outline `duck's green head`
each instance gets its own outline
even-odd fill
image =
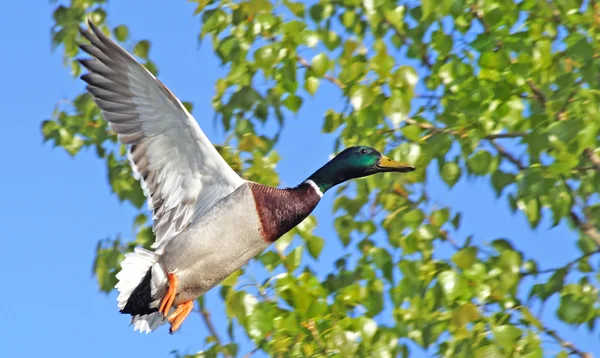
[[[363,177],[374,174],[384,172],[399,172],[404,173],[413,171],[415,168],[408,164],[397,162],[383,155],[375,149],[365,146],[356,146],[345,149],[307,179],[313,181],[320,189],[323,193],[327,190],[336,185],[351,179]]]

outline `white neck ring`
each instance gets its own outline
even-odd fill
[[[305,183],[311,186],[319,196],[320,197],[324,196],[323,195],[323,193],[319,187],[314,181],[309,179],[304,182]]]

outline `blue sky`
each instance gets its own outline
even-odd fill
[[[48,2],[35,6],[25,1],[10,1],[0,13],[0,32],[3,36],[3,54],[0,58],[3,84],[0,95],[4,116],[3,136],[0,145],[3,167],[0,184],[3,189],[0,219],[3,230],[3,258],[0,265],[5,278],[0,301],[4,311],[0,329],[0,356],[91,357],[143,355],[149,357],[166,357],[174,349],[189,353],[202,349],[206,330],[198,316],[192,315],[178,334],[170,336],[165,328],[151,335],[141,335],[132,331],[127,316],[118,314],[114,294],[101,294],[91,271],[96,241],[121,233],[126,237],[132,235],[133,207],[121,204],[110,192],[105,168],[92,151],[83,151],[74,160],[62,150],[43,144],[40,128],[41,121],[49,118],[57,101],[71,98],[83,89],[83,82],[72,78],[63,64],[60,50],[52,53],[50,43],[51,11],[55,5]],[[112,2],[108,7],[110,24],[127,24],[134,39],[149,38],[152,42],[151,56],[160,69],[159,76],[179,98],[195,102],[194,114],[211,140],[218,143],[224,140],[219,128],[214,126],[211,104],[214,81],[221,72],[208,42],[199,48],[196,39],[199,27],[199,17],[192,17],[193,5],[183,1],[162,2],[150,1]],[[441,204],[449,205],[463,212],[462,238],[471,233],[483,242],[502,237],[511,238],[518,248],[539,259],[542,268],[558,266],[580,255],[575,245],[576,236],[565,224],[548,231],[548,222],[535,232],[531,232],[523,215],[510,213],[506,200],[497,200],[489,185],[482,180],[463,179],[452,191],[435,179],[428,183],[431,198]],[[325,110],[331,107],[340,109],[340,94],[325,84],[314,99],[307,100],[299,114],[288,120],[278,148],[282,158],[278,167],[284,185],[296,185],[326,161],[333,147],[333,137],[320,134],[320,125]],[[323,257],[339,257],[340,247],[333,235],[331,207],[333,190],[314,211],[319,223],[317,233],[324,238],[332,237],[327,243]],[[585,351],[600,352],[600,339],[584,330],[559,326],[559,333]],[[215,292],[208,294],[207,304],[213,311],[217,328],[225,338],[223,307]],[[556,327],[552,305],[544,311],[548,326]],[[331,260],[325,259],[316,266],[323,271],[331,269]],[[558,346],[549,344],[549,353],[558,351]],[[240,350],[243,355],[250,349],[247,345]]]

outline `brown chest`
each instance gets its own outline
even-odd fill
[[[266,241],[271,242],[275,241],[305,219],[317,205],[320,199],[320,195],[308,184],[302,184],[295,188],[281,189],[270,187],[256,183],[251,183],[250,185],[255,202],[257,211],[262,229],[262,233]]]

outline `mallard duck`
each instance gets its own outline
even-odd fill
[[[156,238],[151,250],[140,248],[125,255],[121,271],[117,274],[118,306],[121,313],[131,315],[134,329],[149,333],[168,321],[171,333],[177,331],[192,309],[194,300],[211,289],[305,219],[313,210],[327,190],[347,180],[384,172],[411,172],[414,166],[397,162],[366,146],[351,147],[344,150],[294,188],[278,189],[242,179],[223,159],[202,131],[196,121],[174,94],[132,56],[89,21],[90,31],[79,29],[90,44],[80,44],[81,49],[94,58],[77,60],[90,72],[80,77],[87,83],[86,89],[92,96],[121,142],[129,146],[128,154],[134,174],[140,181],[153,216],[153,228]]]

